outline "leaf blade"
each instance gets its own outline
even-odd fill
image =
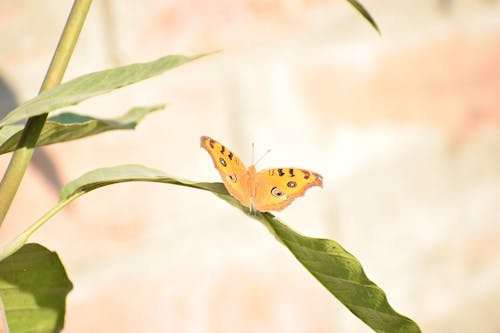
[[[104,94],[113,90],[156,76],[183,64],[200,58],[211,53],[192,56],[170,55],[149,62],[132,64],[87,74],[81,76],[43,92],[37,96],[19,106],[6,115],[0,122],[0,127],[7,125],[13,124],[19,121],[38,115],[50,112],[63,107],[76,104],[92,97]]]
[[[321,239],[304,236],[294,231],[271,214],[261,214],[266,224],[278,238],[292,253],[301,264],[333,295],[355,315],[375,331],[380,333],[393,332],[420,333],[420,328],[413,320],[396,312],[388,302],[385,292],[367,277],[359,261],[335,241],[328,239]],[[310,263],[311,257],[322,263],[319,267]],[[317,256],[318,246],[323,254],[327,254],[328,258]]]
[[[377,24],[373,18],[370,14],[364,7],[361,3],[356,0],[347,0],[356,10],[359,13],[363,16],[378,33],[381,34],[381,32]]]
[[[67,275],[63,265],[56,253],[49,250],[38,244],[26,244],[19,251],[0,262],[0,296],[4,305],[8,326],[12,332],[59,332],[64,326],[65,301],[67,295],[72,288],[72,284]]]
[[[223,185],[219,183],[214,183],[196,182],[175,177],[167,174],[160,170],[146,167],[141,165],[130,164],[128,165],[121,165],[113,167],[96,169],[86,173],[67,184],[61,189],[60,193],[59,202],[66,200],[72,196],[76,195],[82,192],[86,193],[104,186],[121,183],[135,181],[141,181],[165,183],[190,187],[206,190],[216,193],[227,193]]]
[[[420,333],[420,328],[413,320],[395,311],[388,302],[385,292],[367,277],[360,262],[339,244],[333,240],[316,238],[304,236],[294,231],[270,213],[252,213],[245,207],[241,206],[237,200],[229,195],[221,183],[201,183],[183,180],[169,176],[159,170],[151,169],[140,166],[118,166],[118,167],[95,170],[68,184],[66,190],[61,191],[61,200],[82,191],[86,192],[107,185],[127,181],[151,181],[193,187],[210,191],[222,199],[241,210],[249,216],[263,223],[276,238],[280,242],[287,247],[295,258],[333,295],[355,315],[375,331],[380,333],[391,332]]]
[[[118,118],[108,119],[84,116],[68,112],[49,118],[44,125],[36,145],[36,147],[74,140],[99,134],[108,131],[115,130],[134,129],[142,120],[147,115],[152,112],[162,109],[165,105],[156,105],[147,107],[137,107],[133,108]],[[23,126],[19,125],[8,125],[0,129],[0,155],[10,152],[15,150],[22,135]]]

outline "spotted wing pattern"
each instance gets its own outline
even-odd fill
[[[323,187],[322,176],[315,172],[296,168],[272,168],[259,171],[255,177],[255,196],[253,199],[253,204],[256,209],[261,212],[268,211],[278,211],[283,209],[290,205],[297,197],[303,196],[308,189],[314,186]]]
[[[233,152],[219,142],[207,136],[201,136],[201,147],[207,151],[213,160],[214,166],[218,171],[226,188],[230,194],[238,200],[245,206],[250,207],[250,197],[248,185],[249,177],[246,166],[243,163]]]

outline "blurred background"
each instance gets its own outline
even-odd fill
[[[311,169],[324,175],[324,189],[314,188],[277,216],[302,234],[335,239],[360,260],[370,278],[385,290],[393,308],[417,321],[424,332],[500,332],[500,37],[500,0],[362,1],[381,28],[381,36],[344,0],[328,0],[121,1],[95,0],[64,80],[114,66],[152,60],[167,54],[194,54],[216,50],[223,51],[160,76],[67,109],[104,118],[119,115],[136,105],[169,104],[165,110],[151,115],[134,131],[116,132],[38,149],[0,235],[3,243],[25,228],[56,204],[59,187],[90,169],[128,163],[140,163],[183,178],[202,181],[220,181],[207,153],[199,148],[199,136],[209,135],[224,143],[249,164],[254,141],[256,157],[271,149],[258,168],[288,166]],[[65,332],[372,332],[324,289],[263,226],[209,193],[167,185],[144,183],[129,183],[101,189],[77,200],[47,224],[31,240],[58,252],[75,287],[68,297]],[[71,6],[71,1],[1,0],[0,5],[0,115],[4,115],[16,105],[36,95]],[[10,155],[0,156],[0,174],[6,169]]]

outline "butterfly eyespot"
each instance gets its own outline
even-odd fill
[[[219,159],[220,164],[224,166],[225,168],[227,165],[226,161],[222,158]]]
[[[283,196],[284,194],[279,188],[275,187],[274,186],[271,190],[271,194],[274,196],[279,197]]]
[[[236,174],[231,174],[227,176],[228,179],[235,183],[236,183],[237,179],[237,178]]]
[[[297,183],[293,181],[289,181],[287,184],[288,187],[293,188],[297,186]]]

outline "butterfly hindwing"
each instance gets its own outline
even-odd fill
[[[259,171],[255,177],[255,196],[253,199],[253,204],[256,209],[260,211],[277,211],[283,209],[292,203],[294,199],[304,195],[307,189],[314,186],[318,186],[322,187],[322,176],[314,172],[297,168],[272,168]]]
[[[246,167],[240,159],[231,151],[221,143],[207,136],[201,136],[201,146],[208,152],[212,159],[215,167],[218,171],[224,183],[226,188],[230,194],[241,202],[244,206],[249,206],[248,172]]]

